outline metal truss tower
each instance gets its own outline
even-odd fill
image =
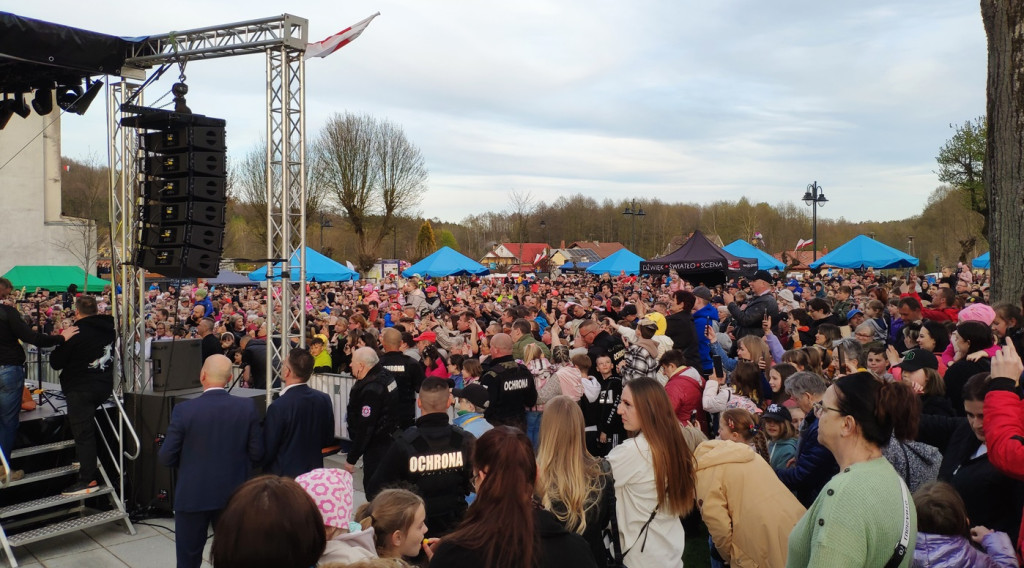
[[[284,260],[279,290],[268,278],[267,301],[268,350],[267,404],[271,396],[271,386],[281,373],[274,361],[285,361],[293,339],[304,344],[306,291],[305,268],[306,213],[304,52],[308,41],[308,20],[285,14],[281,16],[154,36],[133,47],[125,64],[126,69],[148,69],[153,66],[258,53],[266,54],[267,108],[267,271],[269,276],[275,259]],[[144,315],[145,289],[144,272],[133,264],[139,238],[140,208],[142,200],[138,137],[132,129],[120,126],[121,105],[135,95],[134,104],[141,104],[141,86],[124,79],[108,87],[108,157],[110,169],[113,273],[121,292],[114,309],[122,340],[121,351],[123,368],[133,390],[143,387],[145,327]],[[300,250],[299,266],[291,266],[288,259],[294,250]],[[294,315],[289,307],[296,298],[301,308]],[[296,278],[289,278],[294,267]]]

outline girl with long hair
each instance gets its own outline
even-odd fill
[[[400,559],[415,557],[419,554],[424,537],[428,529],[425,523],[426,514],[424,501],[416,494],[404,489],[387,489],[382,491],[370,502],[363,505],[357,510],[356,515],[364,529],[373,527],[375,545],[379,557]]]
[[[799,370],[793,364],[789,363],[781,363],[772,367],[768,373],[768,377],[769,387],[771,391],[771,397],[764,402],[769,403],[781,404],[790,398],[785,391],[785,382],[787,378]]]
[[[584,436],[584,417],[578,404],[568,397],[559,395],[548,401],[540,431],[540,448],[536,458],[540,476],[537,492],[542,504],[571,532],[582,535],[589,545],[596,560],[604,560],[606,554],[601,532],[610,518],[614,487],[607,462],[595,458],[587,451]]]
[[[624,553],[623,563],[633,568],[681,567],[685,534],[679,518],[688,514],[694,506],[695,492],[695,466],[692,453],[684,437],[681,426],[673,411],[664,388],[653,378],[639,378],[625,384],[618,412],[622,417],[624,428],[635,436],[610,451],[608,458],[615,479],[616,507],[620,544]]]
[[[507,568],[597,568],[583,537],[568,532],[553,514],[542,509],[534,499],[537,466],[532,445],[522,430],[507,426],[500,426],[485,433],[476,442],[473,453],[474,482],[477,496],[459,527],[443,538],[432,553],[431,566],[447,568],[472,567]]]
[[[738,408],[733,408],[723,412],[720,418],[719,427],[719,439],[731,441],[748,445],[767,462],[771,461],[768,446],[768,439],[766,433],[759,427],[756,416],[749,411]]]
[[[758,405],[760,401],[761,372],[754,363],[747,361],[739,361],[731,374],[728,387],[720,383],[720,377],[712,377],[705,384],[703,395],[703,407],[706,412],[717,413],[733,408],[740,408],[758,415],[761,411]]]

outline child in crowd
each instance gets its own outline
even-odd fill
[[[364,559],[377,558],[373,528],[363,528],[359,523],[351,522],[351,516],[354,492],[352,474],[342,469],[315,469],[294,479],[310,496],[316,504],[322,515],[326,531],[326,548],[320,559],[320,565],[330,562],[352,563]]]
[[[453,388],[457,388],[461,389],[464,385],[462,365],[465,359],[465,355],[454,354],[449,357],[448,366],[449,378],[454,384]]]
[[[914,493],[913,498],[917,513],[918,531],[913,557],[913,567],[948,568],[969,566],[973,568],[1017,568],[1018,564],[1013,549],[1013,543],[1006,533],[991,530],[982,526],[970,527],[963,501],[952,485],[942,482],[933,482],[923,486]],[[984,553],[972,546],[972,541],[984,547]]]
[[[706,381],[703,396],[703,407],[705,411],[715,413],[735,408],[743,409],[752,414],[759,414],[762,410],[758,407],[761,372],[757,365],[749,361],[737,361],[736,367],[730,376],[731,386],[722,385],[723,378],[713,376]]]
[[[885,306],[880,300],[875,299],[869,301],[865,306],[865,323],[871,324],[874,334],[874,341],[885,343],[888,335],[888,324],[884,318]]]
[[[748,445],[767,462],[771,462],[768,447],[768,438],[766,434],[758,425],[754,414],[746,410],[738,408],[733,408],[722,412],[719,424],[719,439],[731,441]]]
[[[890,381],[894,380],[893,374],[889,372],[889,368],[886,353],[886,347],[884,343],[878,342],[873,342],[867,348],[867,356],[866,363],[868,371],[881,380]]]
[[[791,363],[781,363],[772,367],[768,374],[768,380],[772,395],[768,403],[780,404],[790,397],[785,391],[785,382],[788,377],[797,372],[797,368]]]
[[[421,549],[432,543],[423,541],[428,528],[425,523],[425,507],[423,499],[410,491],[403,489],[387,489],[380,492],[372,501],[361,506],[356,513],[363,528],[373,528],[375,546],[379,557],[400,559],[413,558],[419,555]]]
[[[479,359],[475,358],[464,359],[462,366],[462,378],[464,387],[474,383],[478,382],[482,373],[482,366]]]
[[[772,403],[762,416],[762,427],[769,440],[768,445],[768,460],[773,469],[777,471],[786,468],[788,461],[796,456],[798,443],[797,432],[793,424],[792,415],[784,405]]]

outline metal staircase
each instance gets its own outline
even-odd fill
[[[106,411],[97,414],[97,437],[106,448],[117,474],[116,485],[112,484],[102,459],[98,460],[98,470],[101,477],[100,488],[87,495],[65,496],[59,493],[14,503],[0,508],[0,542],[10,566],[14,568],[18,566],[12,548],[113,522],[123,522],[128,533],[134,535],[136,531],[125,508],[123,497],[124,476],[123,458],[135,459],[139,452],[138,438],[125,417],[124,410],[118,397],[114,396],[112,400],[119,412],[118,426]],[[11,481],[8,474],[0,485],[0,491],[11,487],[22,486],[62,477],[71,477],[80,471],[76,462],[47,469],[29,472],[19,480]],[[8,473],[12,471],[12,461],[23,457],[62,451],[74,447],[73,439],[13,450],[10,461],[0,451],[0,461]],[[100,423],[99,415],[105,417],[116,440],[119,452],[115,454]],[[137,447],[134,455],[124,452],[122,438],[126,426]],[[86,501],[105,497],[109,504],[107,510],[87,506]]]

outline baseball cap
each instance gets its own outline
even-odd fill
[[[436,333],[432,331],[427,331],[414,338],[414,341],[427,341],[432,343],[436,341]]]
[[[626,317],[632,315],[637,315],[637,310],[636,306],[632,304],[628,304],[622,308],[622,309],[619,313],[620,317]]]
[[[905,353],[902,362],[897,365],[905,372],[911,372],[926,368],[938,370],[938,360],[932,352],[922,348],[914,348]]]
[[[453,390],[453,395],[457,398],[462,398],[468,400],[477,407],[486,409],[489,405],[489,393],[487,388],[477,383],[471,383],[463,388]]]
[[[853,318],[856,314],[862,314],[863,316],[863,313],[860,309],[854,308],[850,310],[849,310],[846,315],[846,319],[849,320]]]
[[[425,290],[426,293],[433,293],[437,292],[437,290],[436,286],[431,285],[426,287]]]
[[[765,270],[757,270],[751,280],[751,281],[758,280],[762,280],[768,283],[774,283],[774,278],[769,271]]]
[[[789,410],[783,405],[771,403],[762,415],[762,420],[774,420],[782,422],[788,422],[792,420],[792,416]]]
[[[787,282],[786,286],[789,287],[800,287],[800,285],[799,281],[794,278],[792,278]]]

